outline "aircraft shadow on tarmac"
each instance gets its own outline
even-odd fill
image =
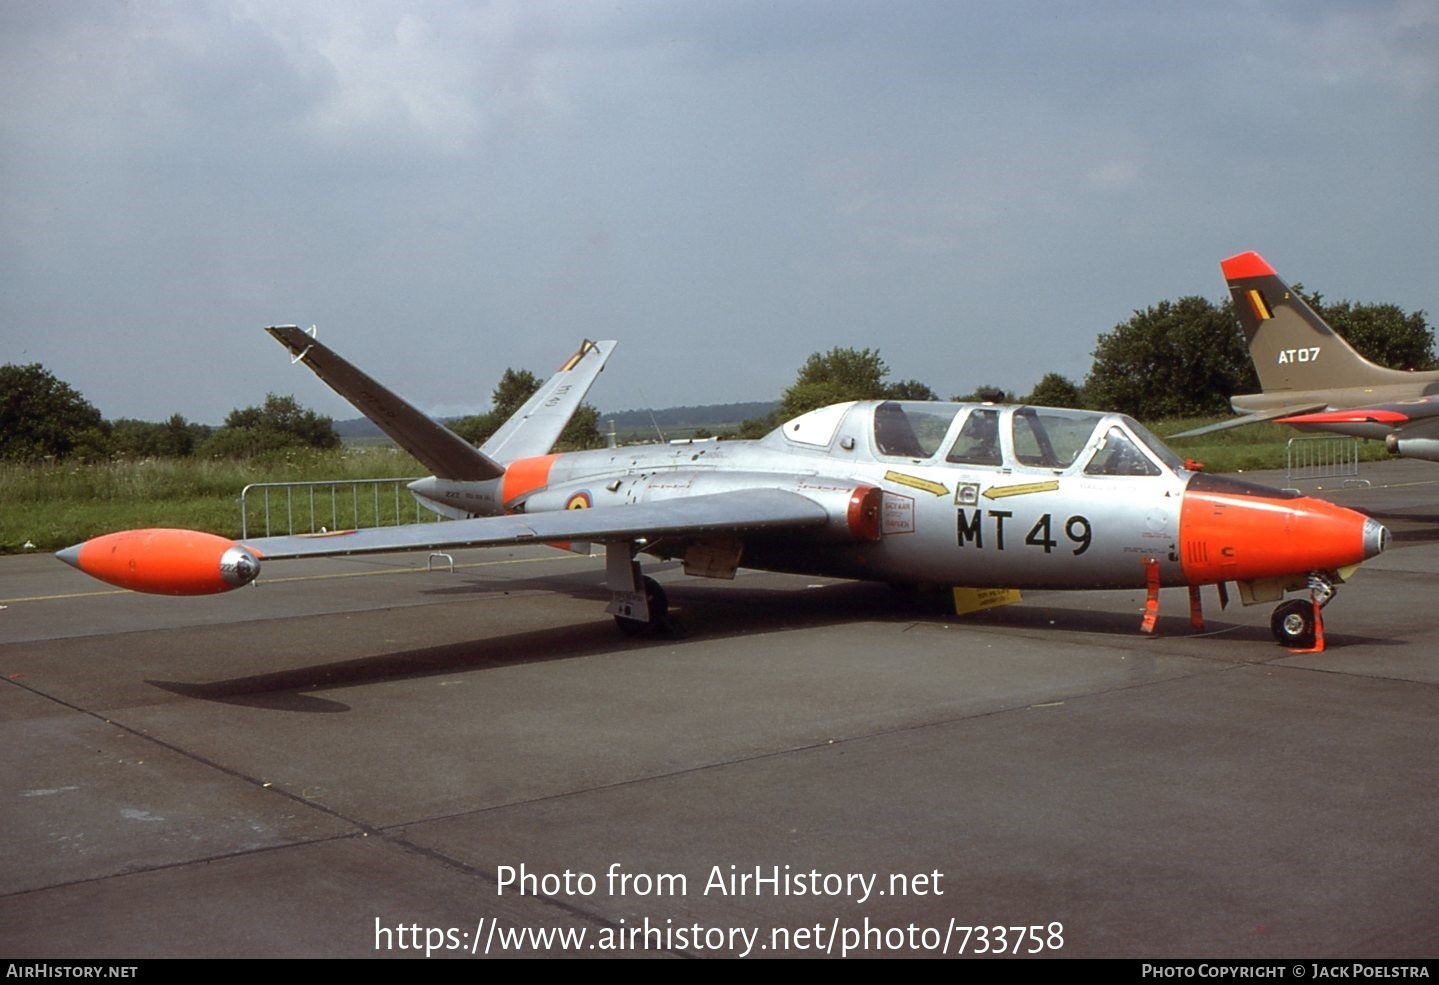
[[[556,626],[542,630],[389,653],[269,673],[202,683],[149,680],[147,684],[187,697],[258,708],[315,713],[345,712],[350,707],[340,702],[303,693],[310,691],[330,691],[382,681],[450,674],[463,671],[555,661],[628,649],[635,641],[618,638],[612,622],[607,618],[585,623]]]
[[[1116,647],[1144,647],[1157,640],[1191,637],[1183,594],[1167,591],[1156,638],[1138,633],[1139,610],[1116,605],[1115,597],[1068,593],[956,618],[944,593],[903,593],[875,583],[843,582],[802,588],[707,584],[689,581],[667,584],[675,620],[674,633],[649,640],[625,638],[599,609],[608,594],[601,580],[565,575],[504,583],[486,582],[443,588],[427,594],[467,594],[542,591],[597,603],[596,617],[582,622],[313,665],[270,673],[203,682],[147,680],[150,685],[188,698],[288,712],[337,713],[351,710],[345,703],[312,694],[379,682],[621,653],[640,647],[678,647],[692,641],[774,633],[867,621],[941,626],[954,625],[977,631],[1002,631],[1038,640],[1058,633],[1113,638]],[[1262,663],[1288,656],[1288,651],[1274,645],[1263,619],[1244,625],[1211,616],[1207,636],[1224,635],[1224,642],[1213,641],[1215,659]],[[1329,646],[1383,641],[1331,633]],[[386,619],[384,611],[374,611],[370,618]],[[1232,643],[1251,644],[1235,652]]]
[[[1136,637],[1143,604],[1143,592],[1030,592],[1022,604],[956,616],[948,589],[908,590],[876,582],[849,581],[814,584],[807,588],[754,586],[743,581],[724,583],[689,578],[664,585],[675,617],[675,631],[661,640],[672,642],[690,636],[711,639],[863,621],[954,624],[976,628],[1032,629],[1043,633],[1064,632]],[[535,591],[593,602],[602,607],[610,597],[602,576],[563,574],[506,582],[500,590],[495,582],[472,580],[460,585],[427,590],[429,596],[490,594]],[[1157,637],[1189,635],[1187,602],[1176,590],[1166,591]],[[1131,594],[1139,600],[1131,612],[1114,608],[1115,594]],[[680,562],[647,564],[649,574],[681,570]],[[1261,626],[1252,633],[1255,640],[1273,643],[1268,631]],[[1216,623],[1212,628],[1246,632],[1250,627]],[[1212,592],[1206,594],[1206,604],[1218,611]]]

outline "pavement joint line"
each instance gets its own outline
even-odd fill
[[[55,890],[78,886],[104,883],[116,879],[138,876],[241,858],[301,847],[360,838],[362,834],[352,832],[307,839],[298,839],[280,844],[243,849],[173,862],[154,865],[138,869],[128,869],[91,877],[54,882],[32,888],[0,893],[0,899],[20,898],[28,895],[48,893]]]
[[[441,850],[413,842],[399,834],[389,833],[395,830],[446,818],[430,818],[417,822],[407,822],[376,830],[377,836],[389,844],[460,871],[489,885],[498,887],[498,880],[481,867],[446,853]],[[562,912],[617,931],[623,929],[623,922],[617,922],[603,915],[549,894],[540,893],[526,897],[557,909]],[[660,949],[652,953],[670,955],[678,957],[696,957],[688,952],[665,949]],[[464,812],[446,817],[464,816],[473,812]]]
[[[17,680],[5,678],[7,682],[41,698],[125,732],[144,741],[174,753],[185,759],[345,823],[357,830],[323,837],[296,839],[273,845],[224,853],[132,870],[10,893],[0,894],[1,898],[51,890],[60,886],[103,882],[119,877],[183,868],[192,865],[285,850],[300,846],[371,836],[406,850],[417,850],[421,848],[383,828],[359,821],[323,804],[308,799],[278,784],[261,780],[98,712],[82,707]],[[471,872],[474,867],[436,852],[423,851],[427,856]],[[406,824],[424,823],[431,819],[420,819]]]
[[[261,780],[96,711],[82,707],[17,680],[6,678],[7,682],[55,704],[121,730],[190,761],[333,818],[357,829],[349,833],[295,841],[149,867],[139,872],[155,872],[208,862],[370,835],[403,850],[412,851],[482,880],[489,881],[482,870],[463,860],[409,840],[401,832],[415,826],[581,796],[738,765],[842,746],[853,742],[922,731],[1036,709],[1034,702],[919,724],[872,731],[836,739],[830,739],[658,773],[450,814],[410,819],[390,825],[371,825],[304,797],[274,783]],[[1204,674],[1223,673],[1249,664],[1224,664],[1197,670],[1179,676],[1056,697],[1041,704],[1045,707],[1062,705],[1071,701],[1149,687]],[[545,902],[571,914],[609,926],[617,926],[603,916],[545,896]],[[117,872],[64,884],[73,885],[104,881],[138,872]],[[0,894],[1,898],[57,888],[50,886],[8,894]]]
[[[265,782],[137,728],[42,691],[20,681],[10,680],[11,684],[204,766],[352,826],[356,831],[319,838],[297,840],[271,846],[222,854],[204,859],[189,859],[139,870],[146,873],[181,868],[202,862],[280,851],[302,845],[373,836],[397,848],[416,853],[482,881],[492,882],[482,869],[439,850],[411,842],[402,832],[418,825],[569,798],[722,768],[836,747],[859,741],[917,732],[1036,709],[1035,702],[902,727],[880,729],[842,738],[830,739],[643,776],[454,814],[411,819],[396,824],[379,826],[367,824],[320,803],[315,802],[272,782]],[[1205,674],[1222,673],[1248,664],[1206,667],[1174,677],[1055,697],[1040,704],[1044,707],[1061,706],[1073,700],[1129,691]],[[602,915],[546,895],[545,903],[573,916],[614,928],[620,926]],[[94,879],[77,880],[69,885],[102,882],[137,872],[114,872]],[[5,895],[17,896],[57,888],[48,886]],[[687,952],[666,952],[688,957]]]
[[[1382,676],[1371,672],[1362,673],[1339,667],[1327,667],[1307,666],[1300,664],[1277,663],[1272,665],[1283,669],[1319,673],[1367,681],[1374,681],[1433,689],[1439,688],[1439,683],[1403,677]],[[1293,654],[1286,652],[1284,658],[1312,656],[1312,654],[1301,653]]]
[[[892,727],[839,738],[828,739],[667,771],[631,777],[618,781],[441,815],[382,826],[377,829],[382,835],[389,831],[534,805],[602,792],[623,789],[630,786],[702,773],[710,770],[765,761],[781,757],[841,747],[850,743],[926,731],[1010,714],[1054,707],[1082,699],[1103,696],[1173,683],[1199,676],[1225,673],[1267,664],[1211,664],[1177,676],[1052,697],[1040,702],[1030,702],[918,724]],[[1290,669],[1301,671],[1309,668],[1295,667]]]
[[[134,736],[150,744],[174,753],[185,759],[265,791],[270,792],[355,827],[358,833],[379,835],[381,829],[349,817],[334,809],[305,798],[272,781],[266,781],[186,749],[174,743],[98,711],[86,708],[37,688],[24,681],[6,677],[5,681],[36,696]],[[329,836],[311,841],[326,841],[340,836]],[[297,843],[308,843],[307,839]]]

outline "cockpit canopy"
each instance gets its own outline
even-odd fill
[[[1143,426],[1125,415],[1055,408],[890,400],[857,402],[820,408],[787,422],[765,439],[767,443],[889,461],[926,465],[1048,471],[1056,473],[1075,471],[1088,475],[1154,476],[1184,470],[1184,462]]]

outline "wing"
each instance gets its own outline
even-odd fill
[[[1309,426],[1372,437],[1382,436],[1389,451],[1403,457],[1439,462],[1439,397],[1430,396],[1354,408],[1299,415],[1283,419],[1283,423]]]
[[[129,530],[101,536],[58,552],[56,557],[94,577],[128,589],[156,594],[193,595],[223,592],[251,582],[259,572],[260,561],[364,553],[572,541],[617,542],[668,537],[690,538],[708,535],[817,530],[831,522],[825,507],[801,494],[774,489],[734,491],[624,506],[490,517],[315,535],[265,537],[238,542],[214,535],[175,529]]]
[[[476,547],[506,544],[576,541],[607,542],[666,537],[815,528],[827,525],[830,516],[822,506],[804,496],[782,490],[766,489],[727,492],[617,507],[524,514],[369,529],[330,534],[279,536],[246,540],[240,543],[266,560],[420,549]]]
[[[1167,438],[1184,438],[1198,436],[1242,426],[1276,420],[1290,416],[1323,409],[1328,405],[1321,403],[1306,403],[1293,405],[1249,414],[1167,436]]]
[[[1432,425],[1439,426],[1439,397],[1425,397],[1337,410],[1327,410],[1315,413],[1302,413],[1283,417],[1280,422],[1288,424],[1323,424],[1368,423],[1383,424],[1399,429],[1417,428],[1423,424],[1425,430],[1430,430]]]

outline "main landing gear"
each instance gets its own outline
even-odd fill
[[[634,559],[639,544],[611,543],[606,546],[606,560],[607,582],[612,594],[612,599],[606,611],[612,614],[620,631],[631,638],[675,637],[680,635],[678,628],[669,617],[667,596],[660,584],[651,577],[643,576],[639,562]]]
[[[643,619],[617,613],[613,616],[617,626],[623,634],[632,638],[649,638],[668,635],[672,629],[668,616],[667,596],[663,589],[654,578],[646,576],[641,579],[648,616]]]
[[[1283,602],[1274,611],[1271,618],[1271,631],[1278,642],[1293,649],[1320,650],[1324,649],[1322,618],[1319,611],[1335,596],[1336,588],[1332,580],[1322,572],[1311,572],[1309,576],[1309,599],[1294,599]]]

